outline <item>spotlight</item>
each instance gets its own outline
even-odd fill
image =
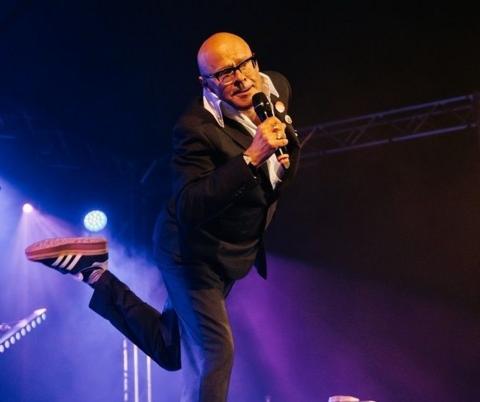
[[[25,203],[22,208],[23,212],[27,214],[31,213],[31,211],[32,213],[34,209],[33,206],[29,203]]]
[[[107,217],[105,213],[99,210],[94,210],[87,213],[84,218],[84,225],[87,230],[91,232],[97,232],[105,228],[107,221]]]

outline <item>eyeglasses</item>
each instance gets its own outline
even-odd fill
[[[246,59],[237,65],[238,66],[228,67],[214,73],[206,75],[203,75],[204,78],[209,79],[213,78],[217,79],[220,83],[224,85],[228,85],[235,81],[235,77],[236,71],[240,71],[243,74],[250,72],[257,64],[257,59],[255,54],[252,54],[252,56]]]

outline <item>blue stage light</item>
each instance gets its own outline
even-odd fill
[[[91,232],[97,232],[105,228],[107,221],[107,217],[105,213],[99,210],[94,210],[87,213],[84,218],[84,225],[87,230]]]

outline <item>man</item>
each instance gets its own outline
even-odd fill
[[[173,194],[168,204],[157,220],[154,237],[155,255],[169,295],[168,308],[161,314],[141,301],[122,283],[105,268],[108,255],[105,240],[100,238],[51,239],[34,244],[27,249],[27,256],[59,270],[79,275],[95,289],[90,307],[107,319],[164,368],[174,370],[180,368],[179,355],[185,378],[185,386],[182,401],[196,401],[215,402],[226,401],[233,362],[233,340],[224,301],[235,280],[244,277],[254,264],[262,276],[266,278],[266,264],[262,236],[273,216],[280,193],[295,171],[299,153],[299,145],[287,111],[291,88],[284,77],[277,73],[261,74],[255,55],[243,39],[230,33],[216,33],[207,39],[199,49],[197,58],[203,94],[180,119],[174,130],[173,145]],[[259,92],[265,93],[268,99],[269,114],[277,114],[261,121],[252,104],[252,97]],[[277,157],[274,153],[280,148],[288,151]],[[181,333],[181,354],[178,345],[178,326]]]

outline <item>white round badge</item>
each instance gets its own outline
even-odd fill
[[[282,113],[285,111],[285,106],[283,102],[279,101],[278,100],[275,104],[275,110],[276,108],[277,112]]]

